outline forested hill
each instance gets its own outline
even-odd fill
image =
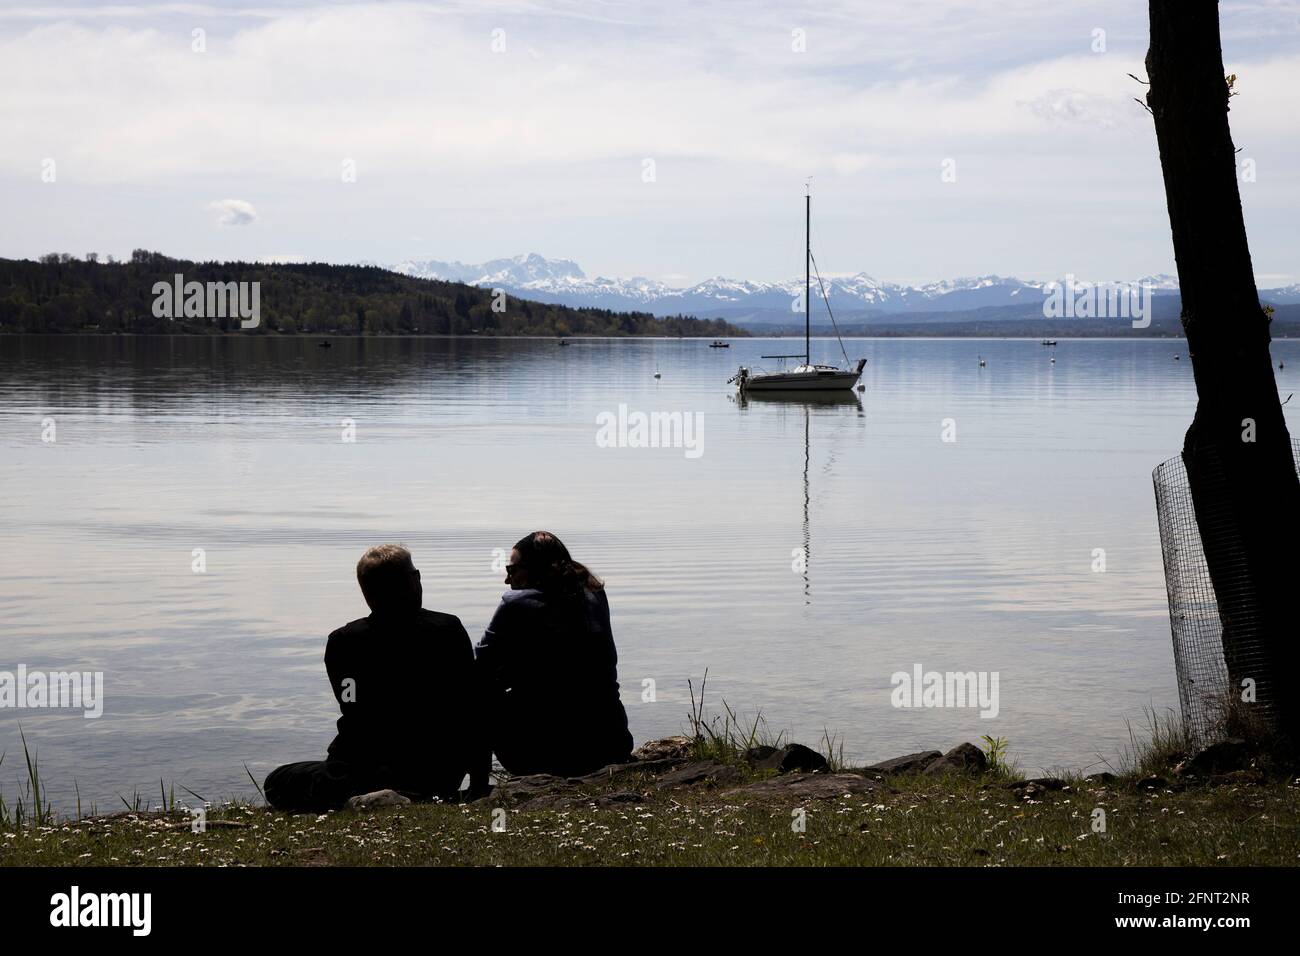
[[[722,320],[703,320],[537,303],[458,283],[412,278],[377,267],[349,265],[189,262],[138,249],[127,262],[85,260],[62,254],[43,256],[40,261],[0,259],[0,333],[140,333],[159,334],[236,332],[269,335],[375,334],[594,335],[738,336],[748,334]],[[160,314],[155,283],[174,284],[177,273],[188,283],[258,283],[258,325],[244,328],[238,315],[215,318],[211,311],[175,309],[173,319]]]

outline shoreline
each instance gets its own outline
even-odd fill
[[[306,340],[380,341],[434,339],[439,340],[519,340],[526,341],[549,340],[619,341],[640,340],[666,341],[765,340],[803,339],[803,334],[766,335],[749,329],[745,334],[709,335],[593,335],[578,333],[563,335],[427,334],[383,334],[295,333],[232,331],[205,333],[191,332],[67,331],[18,331],[0,327],[0,338],[78,338],[167,339],[184,338],[199,339]],[[912,334],[899,332],[874,335],[842,335],[842,341],[880,341],[900,339],[937,341],[960,340],[985,341],[1022,341],[1039,343],[1044,336],[1067,341],[1133,341],[1137,340],[1186,341],[1185,334],[1106,335],[1102,334],[1064,335],[1056,332],[1028,335]],[[1272,334],[1272,341],[1300,339],[1300,328],[1296,335]],[[835,335],[812,334],[812,341],[836,341]]]
[[[388,790],[353,799],[347,809],[293,815],[242,802],[186,807],[175,801],[162,809],[135,808],[72,820],[0,821],[0,866],[348,866],[532,865],[1103,866],[1293,866],[1300,857],[1300,779],[1278,771],[1241,741],[1228,741],[1182,756],[1160,776],[1149,772],[1177,757],[1155,741],[1124,773],[1025,778],[1005,763],[993,741],[986,752],[970,744],[895,758],[868,767],[847,768],[801,744],[740,746],[705,732],[700,737],[671,737],[642,745],[631,760],[576,779],[539,775],[501,780],[490,795],[465,803],[412,802]]]

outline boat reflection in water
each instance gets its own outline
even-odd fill
[[[796,566],[801,572],[805,605],[811,605],[811,581],[812,547],[810,517],[811,489],[810,484],[811,438],[810,422],[814,409],[837,407],[856,410],[856,418],[865,419],[865,410],[857,393],[849,390],[838,391],[766,392],[741,391],[733,398],[743,413],[753,406],[767,406],[766,411],[802,413],[803,421],[802,522],[803,553],[795,555]],[[825,472],[829,475],[829,466]]]

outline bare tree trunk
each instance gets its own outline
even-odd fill
[[[1217,0],[1149,0],[1151,38],[1146,63],[1150,86],[1146,101],[1154,116],[1182,298],[1182,316],[1198,394],[1198,408],[1182,448],[1199,527],[1222,622],[1225,660],[1233,690],[1238,694],[1247,679],[1256,683],[1259,710],[1296,741],[1295,671],[1300,560],[1300,484],[1277,390],[1269,349],[1269,317],[1260,309],[1236,178],[1235,153],[1228,122],[1229,96],[1222,60]]]

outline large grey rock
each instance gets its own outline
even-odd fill
[[[862,768],[859,772],[874,775],[886,776],[912,772],[921,772],[944,755],[940,752],[936,750],[915,753],[893,758]]]
[[[1260,771],[1252,769],[1243,769],[1215,775],[1209,778],[1209,784],[1216,787],[1221,786],[1257,785],[1265,782],[1266,778],[1265,774]]]
[[[566,786],[567,782],[565,778],[547,774],[535,774],[510,779],[504,782],[499,789],[508,792],[520,795],[544,791]]]
[[[857,774],[802,773],[779,776],[723,792],[721,796],[726,799],[735,800],[776,798],[794,801],[838,798],[848,794],[868,793],[881,787],[880,783]]]
[[[679,735],[646,742],[634,750],[631,756],[633,761],[638,762],[672,759],[684,760],[694,756],[694,743],[689,737]]]
[[[584,783],[607,783],[618,777],[630,774],[658,774],[677,767],[686,762],[685,758],[667,757],[606,766],[599,770],[581,777],[568,778],[569,782]]]
[[[756,770],[773,770],[782,774],[797,772],[827,772],[829,768],[827,761],[822,755],[801,744],[793,743],[778,749],[767,747],[751,748],[745,755],[748,763]]]
[[[987,768],[987,759],[982,750],[970,743],[963,743],[954,748],[937,760],[929,764],[922,773],[929,775],[956,773],[981,773]]]
[[[1189,758],[1182,761],[1173,768],[1173,775],[1180,777],[1206,777],[1249,768],[1252,753],[1245,740],[1240,738],[1230,738],[1205,747]]]
[[[391,789],[385,789],[351,797],[347,802],[348,809],[356,810],[407,805],[412,802],[409,798]]]
[[[575,796],[581,794],[581,788],[562,777],[544,774],[537,774],[505,780],[493,790],[490,796],[483,799],[514,804],[519,804],[543,796],[568,795]]]
[[[656,779],[656,786],[661,789],[677,787],[687,787],[705,783],[716,785],[734,782],[741,777],[737,768],[711,760],[692,762],[662,775]]]
[[[1069,787],[1068,782],[1064,779],[1052,777],[1040,777],[1014,781],[1006,785],[1006,789],[1015,790],[1022,790],[1032,787],[1041,790],[1060,790]]]

